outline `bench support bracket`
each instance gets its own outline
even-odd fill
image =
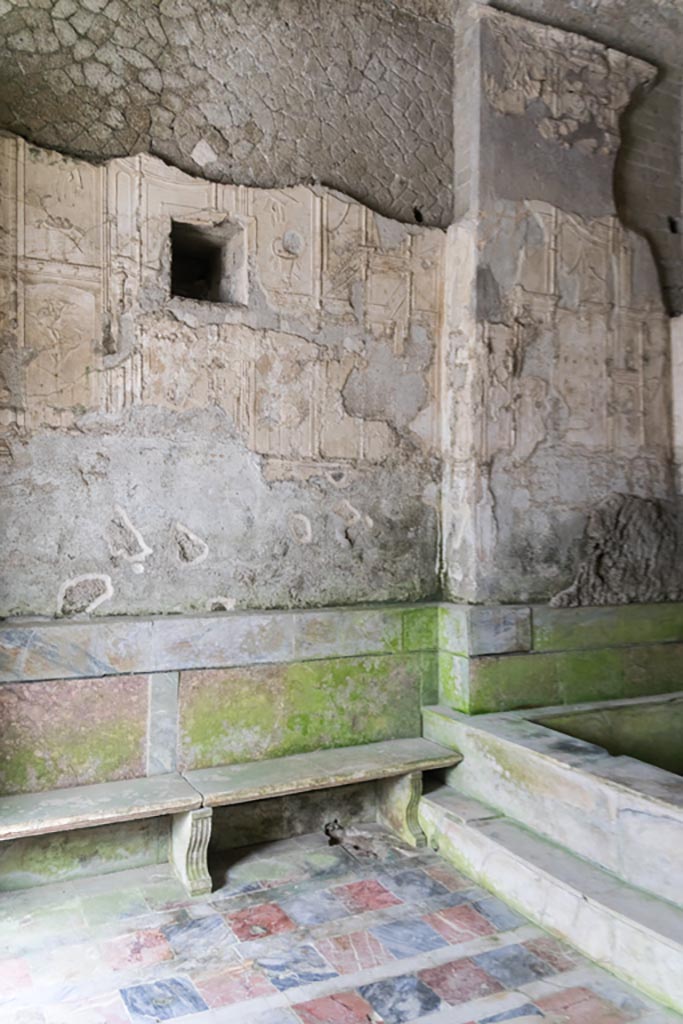
[[[406,842],[415,847],[426,846],[426,838],[418,822],[418,807],[422,792],[422,771],[417,771],[405,775],[377,782],[378,810],[378,821],[391,829]]]
[[[212,808],[205,807],[172,816],[172,825],[170,858],[177,874],[191,895],[203,895],[211,892],[211,878],[208,871],[207,856],[212,824]]]

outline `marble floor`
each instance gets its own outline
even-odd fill
[[[0,1024],[139,1024],[169,1020],[177,1024],[373,1024],[488,1024],[508,1020],[554,1024],[663,1024],[683,1019],[661,1009],[523,919],[428,851],[411,851],[393,843],[372,857],[329,846],[324,835],[312,835],[239,851],[231,863],[217,866],[219,886],[211,897],[189,899],[166,867],[145,869],[0,896]]]

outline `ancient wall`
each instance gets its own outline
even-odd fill
[[[547,600],[567,588],[585,551],[582,536],[587,519],[617,538],[609,554],[611,581],[596,578],[563,601],[585,603],[673,599],[683,591],[676,555],[671,450],[669,323],[658,286],[656,268],[647,241],[624,226],[616,214],[611,182],[619,140],[619,119],[634,90],[654,77],[652,67],[591,41],[484,7],[463,28],[461,61],[471,69],[460,97],[461,130],[471,135],[456,197],[463,217],[449,231],[446,279],[448,283],[443,380],[445,411],[443,518],[444,568],[448,596],[471,601]],[[612,515],[592,516],[605,500],[618,505]],[[615,528],[625,502],[632,526]],[[664,501],[653,514],[649,499]]]
[[[357,198],[390,217],[445,226],[452,221],[453,166],[464,140],[453,124],[453,81],[468,74],[454,58],[453,15],[468,6],[465,0],[341,0],[333,7],[318,0],[238,0],[229,4],[180,0],[60,0],[53,4],[27,4],[20,0],[1,0],[0,13],[0,125],[44,146],[95,159],[150,151],[183,169],[216,180],[268,187],[288,185],[316,178]],[[623,151],[615,173],[620,212],[630,225],[646,234],[654,248],[670,311],[683,311],[683,231],[673,232],[681,215],[681,106],[683,13],[677,0],[571,0],[497,0],[496,6],[580,33],[653,62],[659,70],[655,87],[634,102],[626,120]]]
[[[151,157],[127,158],[98,167],[33,147],[9,135],[1,139],[2,392],[5,566],[1,614],[147,613],[219,608],[327,604],[425,597],[437,589],[438,438],[435,415],[436,345],[440,327],[442,231],[391,222],[343,196],[317,187],[272,191],[219,185],[186,175]],[[182,280],[186,245],[208,266],[204,281]]]

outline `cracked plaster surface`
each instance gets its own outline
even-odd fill
[[[413,223],[417,208],[424,223],[447,226],[452,219],[453,167],[462,139],[453,136],[454,44],[453,18],[466,4],[452,0],[345,0],[333,7],[317,2],[256,0],[221,5],[173,0],[132,4],[129,0],[0,0],[0,125],[39,144],[92,159],[149,151],[188,171],[216,180],[271,187],[318,179],[393,217]],[[560,7],[549,0],[506,0],[497,7],[581,33],[653,61],[660,71],[654,90],[639,100],[627,123],[616,178],[621,215],[635,228],[646,233],[656,253],[669,311],[683,310],[683,255],[680,235],[671,234],[667,218],[681,215],[680,115],[682,10],[676,0],[648,0],[635,6],[630,0],[575,0]]]
[[[1,304],[3,469],[8,486],[2,514],[10,554],[1,605],[8,614],[96,614],[189,611],[193,609],[349,603],[430,596],[436,589],[436,489],[438,482],[436,379],[444,232],[390,221],[346,197],[319,186],[269,191],[218,185],[145,157],[116,160],[98,168],[7,136],[0,139],[2,248],[0,263],[9,284]],[[227,250],[223,301],[200,300],[172,294],[173,222],[222,239]],[[36,544],[35,505],[42,507],[41,541]]]
[[[98,160],[147,150],[182,168],[218,180],[268,187],[289,185],[314,178],[339,188],[390,215],[413,221],[413,208],[418,206],[426,223],[447,224],[451,205],[451,132],[452,36],[448,25],[430,20],[443,14],[432,1],[425,18],[391,4],[353,0],[334,6],[334,18],[327,3],[286,0],[238,0],[230,5],[182,0],[131,2],[127,0],[66,0],[28,5],[1,0],[0,21],[3,50],[0,123],[9,130],[27,134],[34,142]]]

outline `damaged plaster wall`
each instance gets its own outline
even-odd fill
[[[384,213],[414,222],[413,207],[419,208],[427,224],[446,224],[450,218],[452,177],[451,133],[452,33],[448,25],[430,19],[446,15],[435,0],[429,0],[427,19],[393,4],[375,0],[344,0],[331,6],[319,0],[236,0],[221,4],[204,0],[61,0],[48,6],[0,0],[0,126],[27,136],[35,142],[93,160],[148,151],[185,170],[217,180],[267,187],[286,186],[315,178],[356,197]]]
[[[464,216],[449,231],[446,277],[448,284],[443,357],[446,431],[443,506],[443,558],[448,596],[471,601],[547,600],[570,585],[583,552],[582,535],[594,508],[616,493],[661,501],[660,522],[670,521],[674,496],[668,319],[659,291],[656,268],[647,241],[624,226],[616,214],[611,185],[621,116],[634,90],[653,80],[653,67],[591,41],[483,7],[463,29],[461,61],[471,69],[467,88],[461,95],[461,134],[473,133],[457,199]],[[579,588],[565,604],[639,599],[630,583],[618,598],[618,585]],[[660,572],[665,564],[651,530],[642,529],[640,563]],[[669,578],[649,581],[640,599],[664,598],[677,592]],[[612,562],[632,558],[628,545],[609,549]],[[620,570],[611,568],[613,584]]]
[[[0,139],[0,278],[3,288],[0,318],[3,342],[2,393],[5,567],[1,614],[146,613],[412,599],[433,595],[437,588],[438,439],[435,404],[444,233],[388,220],[341,195],[321,188],[263,190],[220,185],[187,175],[151,157],[128,158],[97,167],[5,136]],[[220,240],[222,302],[172,294],[172,223],[206,242],[210,256]]]
[[[39,144],[95,160],[150,151],[184,170],[219,181],[271,187],[289,185],[315,177],[388,215],[413,223],[416,209],[426,223],[446,227],[452,220],[453,165],[464,140],[453,128],[454,77],[468,72],[454,60],[453,14],[467,6],[467,0],[340,0],[332,6],[317,0],[234,0],[228,5],[202,0],[48,0],[28,5],[22,0],[0,0],[0,126]],[[681,216],[681,114],[683,9],[677,0],[575,0],[497,0],[496,6],[580,33],[654,62],[660,71],[656,85],[629,113],[616,179],[621,216],[653,244],[670,312],[683,311],[683,232],[674,235],[670,224]]]

